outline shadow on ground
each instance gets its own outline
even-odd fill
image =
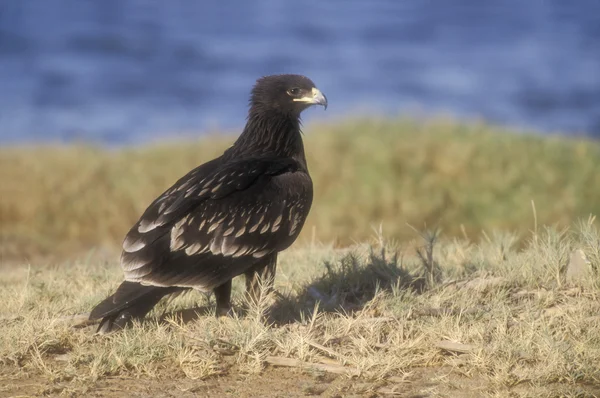
[[[362,310],[379,292],[397,290],[411,290],[421,293],[426,287],[426,279],[420,276],[414,276],[403,267],[401,259],[397,254],[389,255],[383,250],[379,252],[371,250],[367,261],[359,259],[355,254],[350,253],[334,263],[325,262],[325,273],[306,286],[296,295],[285,295],[278,294],[278,299],[275,305],[270,309],[270,315],[275,324],[283,324],[296,322],[313,313],[318,303],[318,312],[337,312],[349,314]]]
[[[411,290],[421,294],[427,287],[427,277],[423,275],[413,275],[406,270],[397,254],[389,255],[383,250],[379,251],[371,250],[367,260],[361,259],[351,252],[335,262],[324,262],[325,270],[324,274],[302,288],[297,294],[274,292],[275,302],[266,312],[270,323],[277,325],[283,325],[300,321],[313,313],[316,307],[320,312],[352,314],[361,310],[380,292],[390,292],[394,290]],[[184,324],[208,316],[214,316],[214,306],[199,306],[161,314],[157,319],[161,322],[167,322],[171,319],[175,319]],[[245,317],[249,311],[247,303],[236,306],[235,311],[236,316]]]

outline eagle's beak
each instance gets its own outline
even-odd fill
[[[292,101],[303,102],[313,105],[322,105],[326,110],[328,104],[326,96],[319,90],[318,89],[313,87],[312,90],[311,95],[304,97],[295,99]]]

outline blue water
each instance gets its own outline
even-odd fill
[[[334,118],[361,112],[385,114],[414,113],[421,115],[444,113],[468,118],[481,117],[496,123],[548,131],[563,131],[600,136],[600,1],[596,0],[441,0],[335,1],[231,0],[223,1],[187,0],[0,0],[0,143],[71,141],[75,140],[111,144],[139,143],[214,129],[240,129],[244,124],[249,89],[258,76],[274,73],[300,73],[311,77],[328,97],[330,106],[327,112],[308,110],[305,119]]]

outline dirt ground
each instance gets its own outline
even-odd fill
[[[452,374],[450,369],[420,369],[408,377],[404,383],[374,382],[366,382],[360,379],[308,370],[269,367],[260,374],[245,375],[232,373],[203,380],[177,379],[143,379],[117,377],[82,383],[74,380],[53,382],[44,376],[36,375],[11,377],[3,382],[0,392],[1,397],[56,396],[123,397],[240,397],[305,397],[309,396],[322,397],[374,397],[379,396],[418,397],[443,396],[464,397],[481,397],[481,391],[474,380]]]
[[[401,382],[382,381],[378,382],[368,382],[364,380],[307,369],[295,369],[275,367],[269,367],[259,374],[243,374],[232,372],[202,380],[192,380],[185,378],[144,378],[110,377],[95,381],[61,380],[52,381],[45,375],[7,374],[8,368],[1,372],[0,397],[28,397],[51,396],[92,397],[247,397],[324,397],[328,398],[357,397],[398,397],[415,398],[438,397],[472,398],[485,396],[510,397],[600,397],[600,386],[571,386],[559,385],[535,387],[516,386],[502,391],[488,390],[485,380],[476,376],[467,376],[450,367],[424,368],[416,369]]]

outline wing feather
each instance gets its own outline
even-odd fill
[[[295,240],[308,213],[312,199],[312,183],[307,173],[292,159],[258,158],[220,164],[218,159],[203,165],[187,174],[152,203],[125,238],[121,260],[126,280],[150,285],[194,287],[207,290],[243,272],[266,255],[286,248]]]

